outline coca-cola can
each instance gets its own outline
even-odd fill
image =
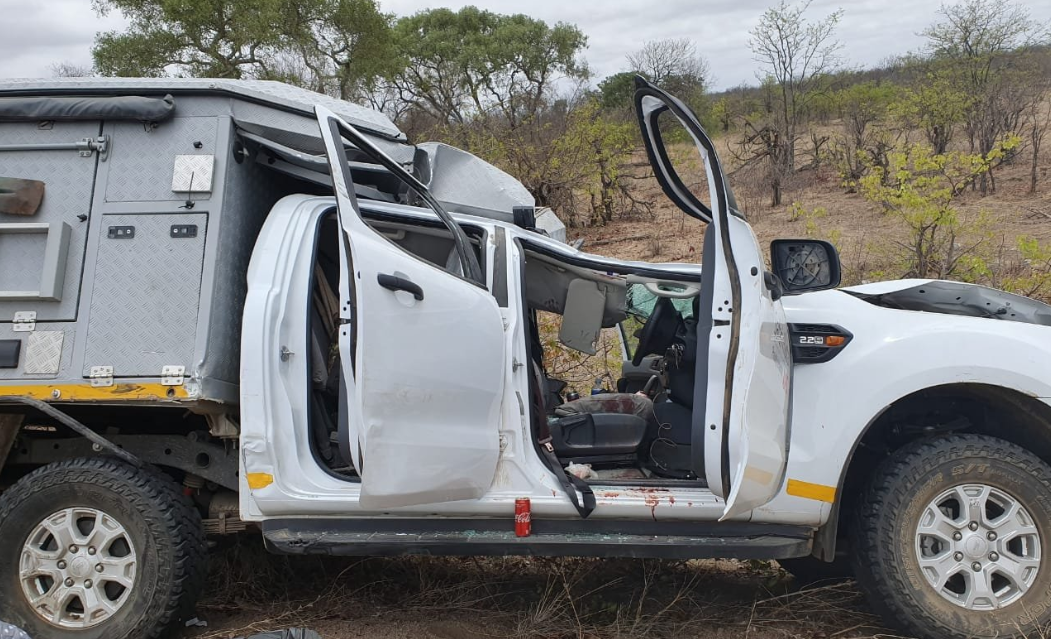
[[[521,497],[515,499],[515,533],[517,537],[528,537],[531,533],[531,510],[530,499],[527,497]]]

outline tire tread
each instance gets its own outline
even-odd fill
[[[49,487],[79,483],[96,484],[136,504],[149,529],[159,530],[172,541],[172,585],[160,614],[145,618],[148,627],[138,628],[130,636],[157,639],[164,636],[181,617],[191,612],[206,575],[206,547],[200,516],[189,498],[181,493],[178,486],[158,469],[138,468],[115,458],[101,456],[60,461],[33,470],[0,495],[0,522],[5,521],[19,505],[36,492]]]
[[[856,502],[850,524],[854,548],[853,556],[854,570],[859,586],[876,612],[886,620],[892,620],[901,628],[933,639],[956,635],[958,630],[947,626],[927,611],[901,596],[913,588],[899,571],[889,568],[891,560],[882,555],[880,538],[887,539],[894,537],[893,518],[885,516],[886,510],[903,507],[910,499],[907,479],[921,476],[946,462],[979,457],[998,460],[1010,464],[1038,481],[1051,493],[1048,466],[1033,454],[1016,445],[991,436],[970,434],[955,434],[912,443],[897,451],[878,468]]]

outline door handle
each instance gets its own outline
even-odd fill
[[[412,294],[417,301],[422,301],[424,297],[423,289],[409,279],[393,275],[380,273],[377,277],[379,285],[391,291],[404,291]]]

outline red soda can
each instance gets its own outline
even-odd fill
[[[521,497],[515,499],[515,533],[517,537],[528,537],[531,533],[531,510],[530,499],[527,497]]]

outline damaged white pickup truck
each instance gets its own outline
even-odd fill
[[[0,616],[38,637],[123,639],[161,635],[192,608],[203,574],[206,536],[258,529],[274,552],[375,555],[403,553],[777,559],[800,573],[845,556],[875,609],[904,632],[930,638],[1025,636],[1051,618],[1051,306],[970,284],[902,280],[837,290],[840,264],[831,244],[809,240],[773,242],[769,263],[736,205],[710,139],[682,102],[640,79],[634,103],[651,164],[665,193],[703,232],[702,264],[655,264],[608,259],[571,248],[551,211],[538,210],[519,183],[475,157],[439,144],[413,145],[381,114],[275,83],[189,80],[23,81],[0,85]],[[590,353],[602,328],[621,327],[624,372],[611,391],[576,400],[545,373],[537,313],[561,315],[561,342]],[[695,141],[702,171],[681,176],[664,142],[673,126]]]

